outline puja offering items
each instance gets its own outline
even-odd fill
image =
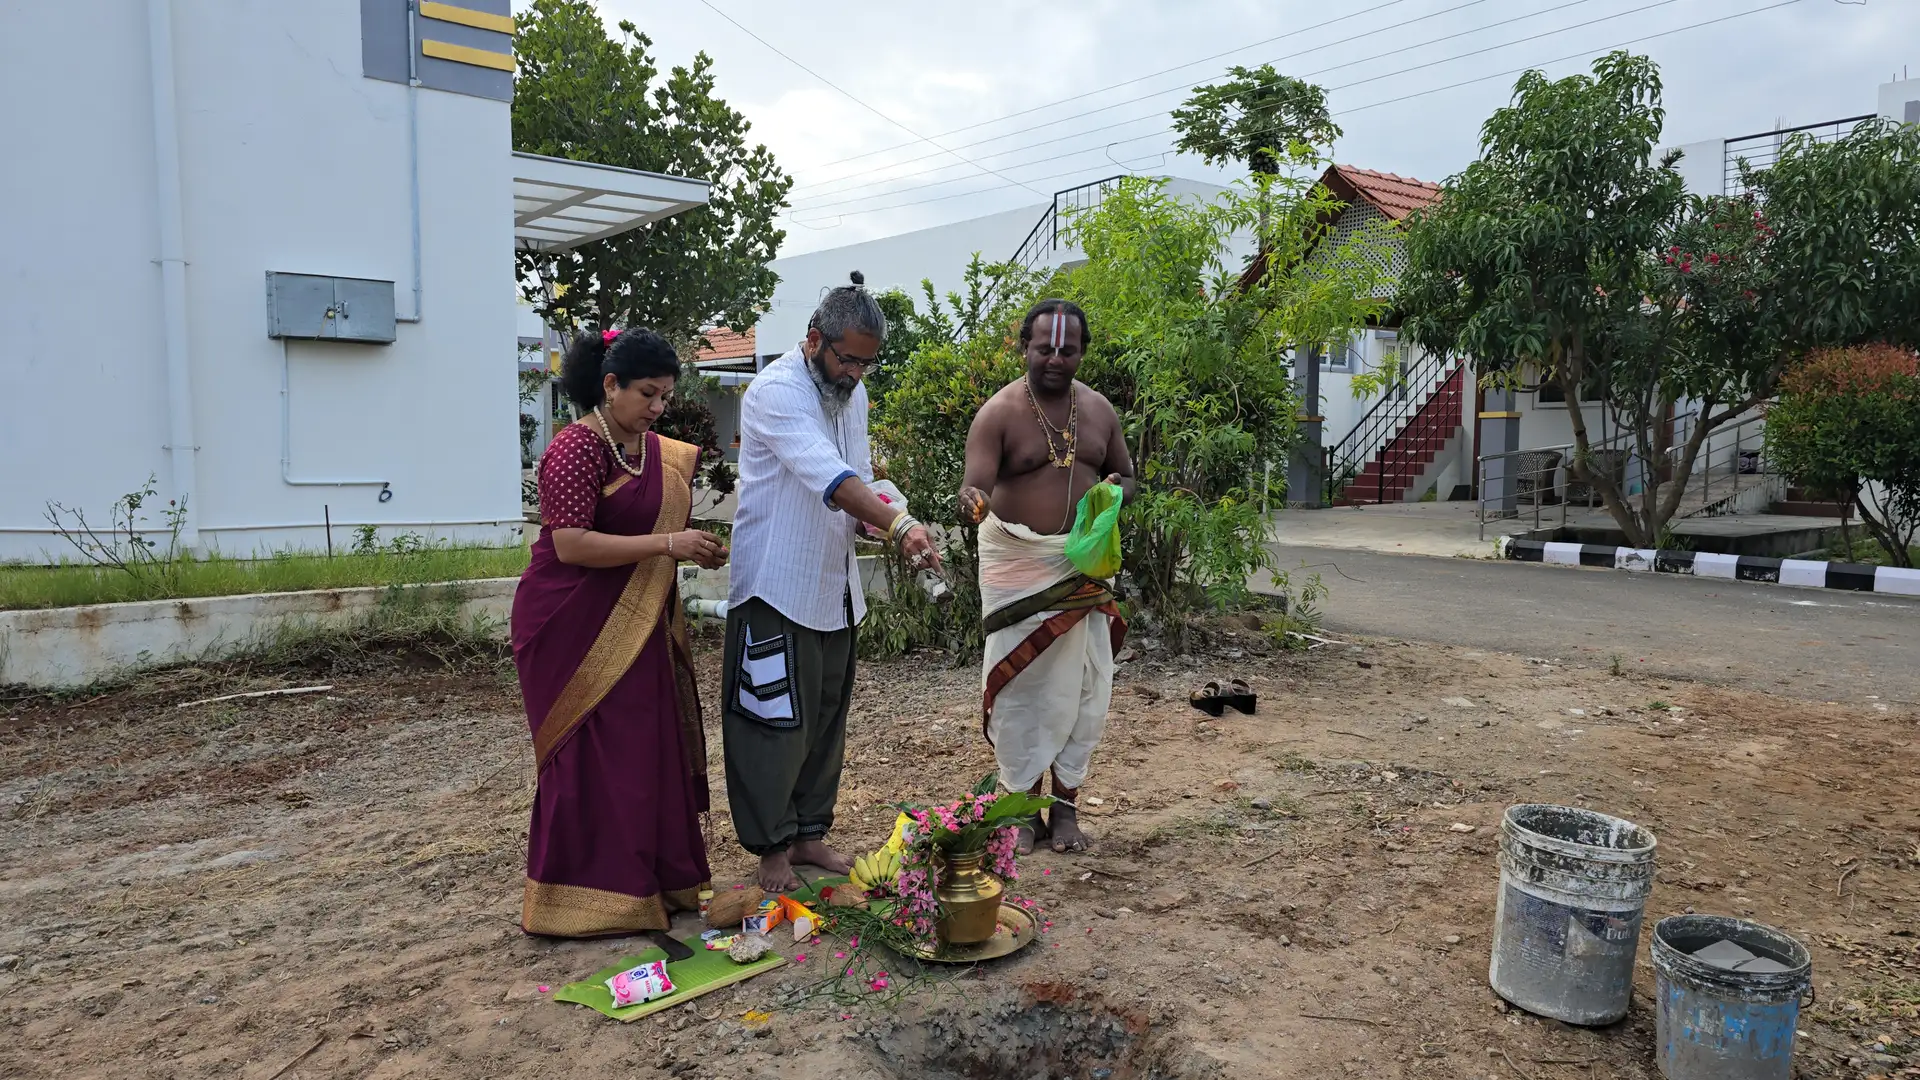
[[[821,921],[817,915],[803,903],[790,897],[780,896],[779,901],[784,921],[792,923],[795,942],[803,941],[813,934]]]
[[[704,915],[708,928],[725,929],[741,925],[743,919],[761,907],[764,899],[764,892],[758,886],[748,886],[744,888],[722,892],[707,901]]]
[[[623,1008],[642,1003],[674,993],[675,987],[668,976],[665,961],[651,961],[612,976],[606,983],[612,995],[614,1008]]]
[[[743,931],[748,934],[766,934],[786,919],[780,897],[763,899],[754,912],[745,916],[741,924]]]
[[[772,942],[763,934],[749,932],[735,937],[727,951],[729,959],[739,964],[750,964],[760,959],[773,949]]]
[[[704,947],[707,951],[727,951],[736,939],[737,935],[726,934],[719,930],[710,929],[701,934]]]

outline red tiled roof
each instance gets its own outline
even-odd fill
[[[739,333],[723,328],[713,328],[703,332],[710,343],[709,347],[700,350],[696,360],[703,362],[709,361],[751,358],[755,356],[756,340],[754,330]]]
[[[1324,179],[1335,194],[1345,197],[1357,196],[1374,205],[1393,220],[1401,220],[1413,211],[1437,202],[1442,192],[1440,185],[1387,173],[1346,165],[1334,165]],[[1341,180],[1352,192],[1341,191]]]

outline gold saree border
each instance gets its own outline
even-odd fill
[[[662,611],[676,587],[676,560],[661,554],[636,565],[614,607],[589,650],[538,727],[534,739],[537,767],[543,767],[580,722],[600,704],[633,664],[658,627]],[[697,446],[659,437],[662,484],[661,503],[651,535],[660,536],[684,530],[691,508],[691,477],[698,463]]]
[[[612,891],[579,886],[544,883],[528,878],[524,885],[522,927],[528,933],[557,937],[591,937],[670,928],[671,912],[679,910],[697,910],[699,889],[669,890],[650,896],[638,897]]]

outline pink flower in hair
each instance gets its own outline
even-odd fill
[[[621,331],[614,329],[603,330],[603,343],[609,345],[620,335]]]

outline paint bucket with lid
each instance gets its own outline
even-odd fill
[[[1508,808],[1500,825],[1499,860],[1501,874],[1489,974],[1490,986],[1503,998],[1524,1010],[1571,1024],[1594,1026],[1618,1022],[1628,1010],[1643,911],[1653,883],[1656,839],[1649,830],[1622,819],[1582,809],[1544,804],[1522,804]]]
[[[1657,1058],[1661,1074],[1669,1080],[1788,1080],[1801,998],[1812,989],[1811,954],[1802,943],[1773,927],[1723,916],[1683,915],[1665,918],[1656,925],[1650,950],[1655,975]]]

